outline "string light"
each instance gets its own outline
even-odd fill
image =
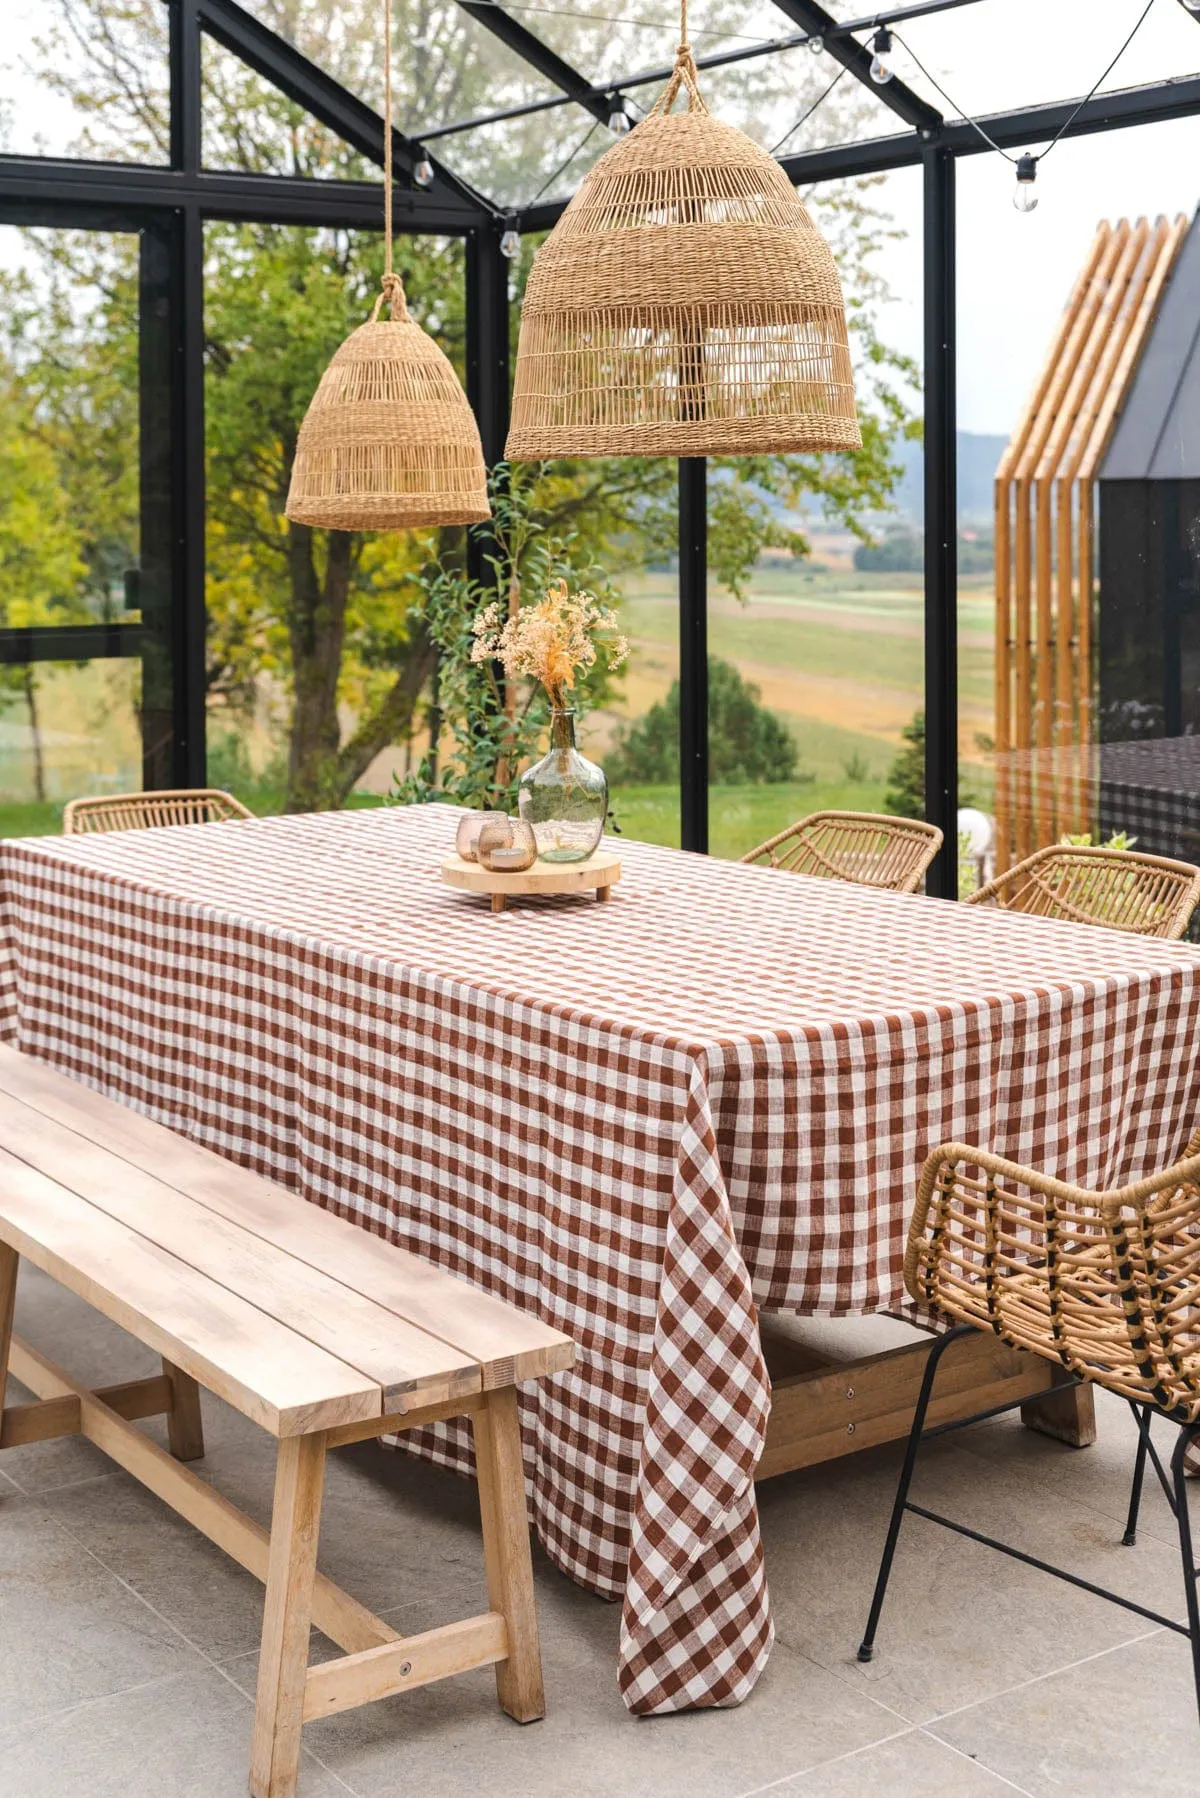
[[[1036,209],[1038,202],[1038,196],[1034,187],[1037,170],[1037,159],[1031,154],[1024,154],[1016,162],[1016,186],[1013,196],[1013,205],[1021,213],[1029,213]]]
[[[825,47],[824,40],[820,35],[810,37],[807,41],[807,46],[811,53],[818,55],[822,53]]]
[[[614,135],[621,136],[629,132],[631,128],[631,121],[625,109],[619,94],[614,93],[609,98],[610,113],[608,119],[608,128]]]
[[[502,255],[511,262],[519,257],[521,250],[521,236],[510,217],[506,222],[506,227],[501,237],[499,247]]]
[[[413,170],[413,180],[420,188],[429,188],[434,182],[434,170],[431,162],[424,150],[420,148],[418,157]]]
[[[883,60],[893,50],[893,37],[887,26],[881,25],[876,32],[872,44],[873,54],[869,69],[870,79],[878,85],[884,85],[893,78],[893,71],[889,64]]]

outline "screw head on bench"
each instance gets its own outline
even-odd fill
[[[410,1661],[405,1661],[400,1664],[399,1673],[402,1676],[407,1676],[412,1670],[412,1665]]]

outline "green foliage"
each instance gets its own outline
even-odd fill
[[[708,658],[709,701],[709,776],[717,784],[783,783],[806,779],[797,772],[798,750],[794,739],[784,724],[761,703],[761,690],[742,676],[738,668],[720,657]],[[632,725],[622,727],[606,765],[611,785],[649,785],[678,780],[680,686],[676,679],[665,697]]]
[[[921,820],[925,815],[925,716],[923,710],[919,710],[901,732],[905,745],[895,758],[888,773],[888,786],[884,801],[886,811],[893,815]]]
[[[1097,846],[1112,850],[1127,851],[1134,847],[1138,839],[1124,831],[1117,831],[1097,845],[1093,833],[1088,832],[1063,834],[1059,840],[1062,845],[1087,848]]]
[[[503,794],[540,721],[535,701],[515,718],[459,670],[456,634],[466,592],[464,532],[358,537],[289,525],[282,516],[299,423],[329,355],[367,313],[378,286],[382,249],[375,234],[211,222],[206,229],[205,345],[208,521],[209,695],[229,730],[259,705],[265,689],[287,712],[287,801],[291,809],[343,804],[380,749],[410,736],[440,647],[443,713],[456,736],[439,789]],[[64,232],[27,235],[37,254],[31,273],[0,271],[0,337],[70,502],[82,566],[72,589],[93,615],[119,610],[121,573],[137,561],[138,271],[134,237]],[[876,203],[872,181],[827,185],[808,197],[834,247],[846,291],[864,444],[857,455],[754,457],[713,463],[708,543],[713,577],[741,599],[764,547],[808,553],[794,520],[807,495],[819,495],[825,516],[865,538],[861,517],[884,508],[898,474],[893,445],[918,430],[909,405],[917,370],[881,340],[877,323],[886,294],[875,256],[895,230]],[[48,0],[38,75],[80,121],[79,154],[161,162],[170,145],[164,59],[169,11],[157,0]],[[523,500],[531,532],[517,559],[526,591],[534,591],[533,560],[562,558],[595,589],[632,568],[667,561],[678,549],[675,462],[636,459],[550,463],[531,470]],[[320,177],[377,176],[325,128],[214,43],[206,40],[203,73],[205,159],[209,166]],[[397,111],[406,120],[456,117],[505,103],[504,73],[474,53],[476,26],[450,15],[431,31],[426,0],[396,0]],[[380,103],[378,0],[256,0],[255,14],[368,101]],[[456,167],[490,194],[529,199],[569,145],[574,128],[566,112],[517,121],[501,142],[485,131],[457,140]],[[464,370],[464,307],[462,245],[428,237],[400,238],[396,252],[414,313]],[[753,105],[804,103],[781,59],[753,74]],[[844,90],[830,100],[847,128],[868,103]],[[534,245],[528,240],[512,273],[519,299]],[[734,17],[728,0],[716,0],[711,26]],[[604,146],[601,133],[567,179]]]
[[[854,553],[855,570],[867,572],[921,572],[924,564],[923,538],[910,528],[900,526],[889,529],[881,540],[857,544]]]
[[[420,598],[415,615],[437,653],[439,706],[446,732],[436,770],[428,755],[417,772],[397,782],[391,798],[394,803],[415,803],[441,797],[466,806],[516,812],[518,774],[542,750],[548,719],[546,695],[536,683],[506,683],[495,662],[472,662],[473,621],[485,606],[498,601],[505,616],[517,605],[540,599],[551,582],[563,578],[571,589],[585,588],[606,602],[615,597],[602,570],[589,560],[585,543],[577,533],[550,528],[545,515],[545,472],[537,465],[499,464],[491,476],[492,523],[474,528],[486,573],[482,581],[471,580],[464,569],[431,562],[416,577]],[[602,658],[581,676],[573,700],[580,713],[609,693],[611,681]]]

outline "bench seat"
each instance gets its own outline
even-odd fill
[[[89,1438],[268,1584],[251,1776],[254,1798],[291,1798],[298,1774],[301,1721],[494,1662],[501,1705],[524,1722],[543,1711],[514,1383],[571,1367],[574,1347],[562,1333],[10,1049],[0,1045],[0,1399],[7,1367],[39,1396],[36,1403],[2,1409],[0,1447],[76,1431]],[[476,1443],[490,1612],[407,1641],[315,1571],[324,1454],[331,1447],[461,1414],[472,1416]],[[94,1393],[12,1333],[13,1299],[22,1256],[162,1356],[163,1375]],[[219,1396],[278,1439],[275,1505],[269,1536],[180,1463],[203,1454],[199,1387]],[[349,1651],[340,1661],[307,1667],[309,1620]],[[170,1455],[132,1424],[156,1411],[167,1414]]]

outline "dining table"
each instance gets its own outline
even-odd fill
[[[641,1714],[742,1702],[769,1657],[773,1631],[754,1487],[773,1426],[763,1318],[871,1314],[900,1305],[906,1228],[922,1162],[941,1141],[965,1140],[1086,1187],[1110,1187],[1168,1164],[1198,1123],[1200,950],[1190,945],[747,866],[617,838],[623,876],[606,905],[580,896],[524,899],[501,911],[440,881],[460,813],[435,803],[57,838],[10,839],[0,844],[0,1036],[23,1051],[544,1319],[577,1342],[576,1367],[521,1390],[531,1523],[552,1562],[578,1583],[622,1605],[617,1680],[627,1706]],[[404,1440],[411,1450],[470,1474],[470,1430],[451,1420]]]

